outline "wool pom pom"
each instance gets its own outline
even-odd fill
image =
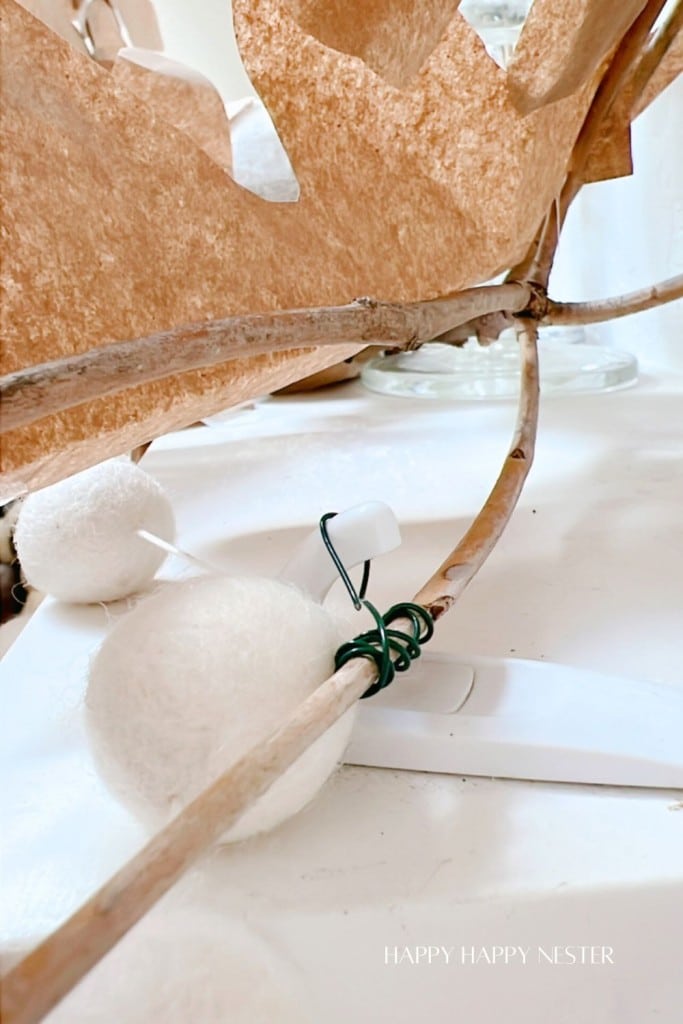
[[[163,824],[248,751],[266,739],[334,670],[334,654],[342,639],[333,618],[321,607],[292,586],[272,579],[207,577],[171,584],[145,600],[113,627],[92,663],[86,699],[88,729],[96,761],[106,784],[134,813],[156,828]],[[274,827],[309,803],[340,761],[352,728],[354,713],[352,708],[308,749],[224,835],[221,841],[234,841]]]
[[[137,529],[144,529],[172,542],[175,532],[174,518],[169,500],[158,483],[138,466],[127,460],[111,460],[27,496],[22,505],[15,532],[17,554],[28,583],[39,590],[66,602],[91,603],[117,600],[145,588],[165,558],[165,553],[136,535]]]
[[[45,1024],[227,1024],[312,1024],[302,983],[294,969],[268,943],[241,922],[225,918],[202,905],[158,907],[145,917],[80,983],[46,1018]]]

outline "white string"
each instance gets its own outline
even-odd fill
[[[216,573],[221,572],[218,568],[179,548],[169,542],[146,530],[142,529],[138,529],[136,533],[140,538],[169,553],[173,554],[194,565],[200,568],[205,572]]]

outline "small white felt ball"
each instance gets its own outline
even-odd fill
[[[168,908],[162,904],[152,909],[46,1018],[44,1024],[313,1024],[302,981],[293,967],[266,941],[240,921],[229,919],[201,905]]]
[[[86,699],[88,727],[95,758],[106,785],[140,817],[157,828],[175,814],[244,754],[264,740],[334,671],[334,654],[343,639],[333,618],[320,606],[293,587],[273,579],[207,577],[171,584],[143,601],[112,628],[92,664]],[[222,841],[233,841],[274,827],[308,803],[339,764],[353,724],[355,709],[350,710],[310,747],[224,835]]]
[[[147,586],[165,557],[165,553],[135,534],[138,529],[144,529],[172,542],[175,534],[174,518],[169,500],[157,482],[134,463],[124,459],[108,461],[32,494],[24,500],[15,531],[17,554],[27,581],[37,589],[66,602],[87,603],[111,601],[125,597]]]

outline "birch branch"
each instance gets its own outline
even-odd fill
[[[537,326],[532,320],[518,320],[516,328],[520,348],[521,378],[518,417],[511,446],[498,478],[484,506],[460,542],[416,596],[415,602],[426,606],[436,620],[455,603],[487,558],[500,538],[512,514],[533,461],[538,418],[539,396],[539,377],[537,347]]]
[[[566,179],[559,198],[551,205],[535,238],[523,260],[510,271],[507,280],[530,280],[547,287],[560,232],[571,204],[584,183],[583,174],[590,153],[604,128],[605,121],[641,54],[651,29],[667,0],[650,0],[625,34],[599,85],[574,146]]]
[[[671,48],[680,32],[683,31],[683,0],[678,1],[664,24],[645,49],[639,62],[634,69],[629,83],[628,94],[630,112],[634,116],[640,111],[640,103],[656,70]]]
[[[683,273],[653,286],[604,300],[578,303],[561,303],[548,299],[546,315],[542,319],[542,324],[565,325],[583,325],[597,323],[619,318],[643,311],[683,297]]]
[[[666,0],[650,0],[625,35],[599,86],[573,150],[569,173],[566,180],[561,201],[562,221],[569,205],[583,184],[582,174],[591,151],[600,137],[606,119],[633,71],[634,67],[640,59],[651,29],[665,4]]]
[[[120,870],[68,920],[2,978],[3,1020],[8,1024],[35,1024],[71,991],[81,979],[171,887],[272,783],[365,692],[377,677],[375,664],[366,660],[351,661],[322,684],[268,740],[249,752],[192,802],[140,852]],[[465,537],[415,597],[438,618],[455,602],[493,549],[513,511],[532,462],[538,414],[538,371],[535,324],[530,321],[518,325],[522,371],[518,420],[510,450],[494,488]]]
[[[239,316],[198,324],[186,325],[148,337],[111,344],[12,373],[0,379],[0,401],[2,405],[2,433],[24,426],[49,415],[142,384],[185,372],[266,353],[358,341],[360,347],[368,345],[410,348],[476,316],[503,309],[515,312],[525,308],[530,298],[530,288],[520,282],[466,289],[453,297],[406,304],[391,304],[362,299],[345,306]]]

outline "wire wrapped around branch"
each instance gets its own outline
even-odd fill
[[[360,657],[342,666],[296,709],[293,715],[269,738],[239,760],[202,793],[94,894],[89,900],[2,979],[3,1011],[7,1024],[34,1024],[56,1005],[250,805],[270,787],[295,760],[373,685],[379,677],[375,663]],[[538,366],[536,354],[536,327],[531,321],[519,324],[522,367],[519,414],[512,446],[494,488],[467,534],[415,598],[436,619],[453,603],[489,555],[513,511],[532,461],[538,413]],[[408,624],[403,619],[394,625],[402,630]]]
[[[362,603],[370,612],[375,620],[376,628],[366,631],[340,647],[335,656],[335,669],[339,669],[355,658],[364,658],[374,663],[378,674],[377,681],[363,693],[361,699],[370,697],[391,684],[397,672],[406,672],[414,660],[420,657],[422,645],[432,638],[434,631],[433,619],[428,611],[420,605],[410,602],[403,602],[392,606],[383,617],[371,602],[366,600]],[[391,628],[391,623],[409,622],[409,632],[402,628]]]

